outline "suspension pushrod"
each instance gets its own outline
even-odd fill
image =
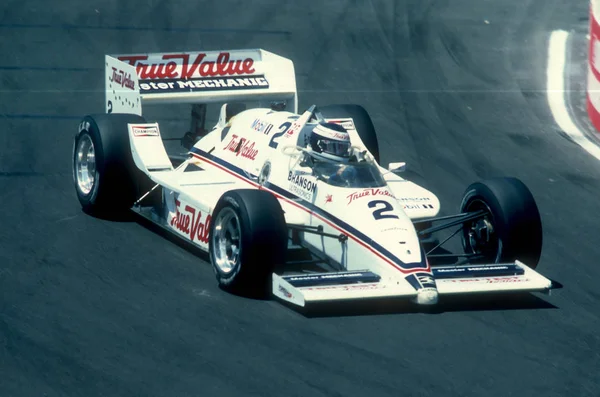
[[[464,253],[466,254],[439,254],[427,255],[428,258],[469,258],[481,256],[480,254],[468,254]]]
[[[416,224],[428,222],[432,222],[445,220],[462,217],[469,215],[469,213],[461,213],[459,214],[449,215],[441,217],[432,218],[428,218],[414,221],[413,223]]]
[[[321,227],[308,226],[304,225],[287,224],[288,228],[297,230],[326,237],[334,238],[342,242],[347,240],[347,236],[343,234],[335,234],[323,232],[323,228]]]
[[[433,248],[426,253],[426,255],[428,255],[435,250],[440,247],[449,240],[462,230],[462,228],[458,228],[458,229],[445,239],[441,242],[439,243]]]
[[[486,214],[487,211],[481,210],[473,213],[469,213],[465,216],[460,219],[450,222],[446,223],[442,225],[435,226],[419,231],[419,235],[429,234],[461,224],[462,224],[470,220],[476,219]],[[443,218],[436,219],[430,219],[430,221],[436,221],[443,220]],[[454,218],[457,216],[453,216]]]

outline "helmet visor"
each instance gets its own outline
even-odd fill
[[[350,157],[350,142],[346,142],[342,141],[326,139],[320,139],[318,144],[322,152],[333,155],[341,157]]]

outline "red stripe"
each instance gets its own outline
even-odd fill
[[[600,72],[595,68],[594,59],[598,56],[600,59],[600,54],[595,54],[595,43],[598,42],[600,35],[600,26],[595,16],[594,15],[593,8],[590,4],[590,38],[588,60],[591,72],[596,81],[600,82]],[[599,110],[595,108],[591,100],[591,95],[589,91],[590,87],[588,85],[587,100],[587,108],[588,116],[596,129],[596,130],[600,131],[600,114]],[[598,93],[594,93],[596,96]]]
[[[590,9],[590,30],[589,51],[588,55],[589,59],[589,63],[591,67],[592,73],[596,80],[600,82],[600,71],[597,70],[593,60],[597,57],[600,58],[600,54],[595,54],[595,45],[600,39],[600,25],[595,17],[591,8]]]
[[[369,250],[383,260],[395,267],[396,269],[405,274],[410,274],[420,272],[431,272],[431,268],[427,260],[427,267],[407,270],[400,267],[369,245],[347,231],[341,228],[327,219],[303,206],[269,189],[243,177],[236,173],[210,160],[195,153],[190,153],[194,156],[204,161],[208,162],[212,165],[241,180],[259,189],[268,191],[280,199],[318,218],[340,232],[347,234],[353,240]]]
[[[590,93],[588,91],[587,98],[587,107],[588,115],[592,123],[596,129],[596,130],[600,131],[600,113],[594,106],[592,102],[590,97]]]

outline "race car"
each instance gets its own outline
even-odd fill
[[[74,187],[83,210],[91,214],[134,212],[208,253],[218,284],[228,291],[255,296],[273,296],[301,307],[316,302],[389,297],[402,297],[423,305],[434,305],[445,295],[503,292],[549,292],[553,282],[535,271],[542,250],[542,229],[540,215],[532,194],[522,182],[514,178],[498,178],[474,183],[466,189],[458,214],[440,217],[440,201],[431,191],[402,176],[406,165],[401,162],[380,165],[378,142],[373,122],[364,108],[358,105],[315,105],[299,113],[293,61],[261,49],[206,52],[145,54],[105,56],[106,113],[84,116],[75,135],[72,158]],[[191,104],[191,128],[180,141],[186,150],[184,156],[167,154],[158,123],[149,123],[142,116],[142,104]],[[206,129],[206,104],[222,103],[215,126]],[[463,252],[455,253],[440,249],[453,235],[461,239]],[[440,242],[436,233],[451,228],[457,228]],[[255,101],[259,106],[249,107],[244,103]]]

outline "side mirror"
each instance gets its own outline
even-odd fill
[[[404,172],[406,168],[406,163],[404,162],[397,162],[393,163],[389,163],[388,168],[388,170],[394,173],[400,172]]]

